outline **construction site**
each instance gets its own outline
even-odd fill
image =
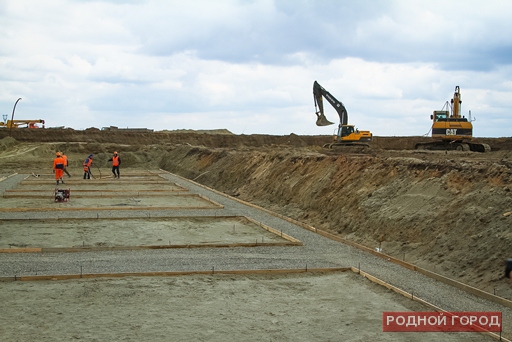
[[[4,129],[0,129],[0,280],[2,309],[0,335],[6,341],[132,340],[285,341],[510,341],[512,337],[512,285],[504,274],[506,259],[511,258],[512,180],[512,138],[474,138],[472,142],[490,147],[484,154],[463,148],[446,151],[417,149],[418,144],[429,142],[430,137],[374,137],[368,146],[332,147],[330,136],[305,136],[235,135],[226,130],[188,132],[50,129]],[[502,312],[502,331],[498,333],[383,332],[383,312],[431,312]],[[64,175],[63,182],[56,186],[52,166],[56,150],[67,154],[70,177]],[[120,179],[113,178],[109,160],[117,150],[122,158]],[[84,179],[83,160],[92,153],[91,179]]]

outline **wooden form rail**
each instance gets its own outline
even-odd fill
[[[149,193],[156,192],[154,193],[177,192],[188,192],[188,189],[180,187],[175,189],[137,189],[133,190],[119,189],[74,189],[74,191],[79,192],[89,193],[100,192],[121,192],[119,193],[128,192],[132,192]],[[54,193],[52,189],[8,189],[4,191],[6,194],[25,193],[43,193],[48,194],[48,193],[52,194]]]
[[[361,275],[374,283],[387,288],[412,300],[416,301],[429,308],[435,311],[440,312],[447,313],[449,312],[433,304],[414,295],[414,293],[409,293],[372,275],[359,269],[355,267],[350,267],[353,272]],[[488,332],[479,332],[492,337],[501,341],[512,342],[510,339],[505,338],[501,335],[495,334],[497,333],[486,331]]]
[[[81,180],[73,179],[74,180],[65,179],[65,183],[62,185],[70,185],[87,184],[91,185],[106,184],[173,184],[168,181],[164,180],[157,180],[137,179],[129,180],[131,179],[119,180],[101,180],[97,179],[91,180],[87,180],[79,179]],[[22,186],[35,185],[46,184],[50,184],[55,183],[55,178],[49,178],[48,179],[28,180],[24,180],[19,183]]]
[[[163,178],[160,173],[154,172],[148,169],[147,172],[133,172],[124,170],[122,176],[129,178],[130,177],[138,177],[159,178],[157,177]],[[55,175],[52,173],[38,173],[37,175],[33,173],[31,174],[27,174],[25,178],[28,179],[36,179],[42,177],[52,177]],[[74,168],[68,168],[68,170],[78,172],[76,173],[80,175],[74,178],[82,178],[83,173],[82,169]],[[109,178],[114,177],[109,168],[109,174],[101,178]],[[94,167],[90,170],[94,171]]]
[[[329,268],[309,268],[294,269],[275,269],[253,270],[215,270],[213,267],[211,270],[195,271],[144,272],[122,273],[84,273],[76,274],[44,275],[19,276],[9,277],[0,277],[0,282],[17,281],[53,281],[83,279],[113,278],[134,277],[166,277],[196,275],[213,275],[217,274],[226,275],[274,275],[287,274],[310,273],[330,273],[351,271],[362,276],[375,284],[382,286],[410,299],[416,301],[433,310],[439,312],[447,312],[447,311],[416,296],[412,293],[407,292],[355,267]],[[492,332],[478,332],[492,337],[501,341],[512,342],[511,340]]]
[[[180,244],[158,245],[130,246],[112,246],[82,247],[45,247],[23,248],[12,248],[0,249],[0,253],[57,253],[80,252],[114,251],[138,250],[159,249],[208,248],[225,248],[248,247],[275,247],[298,246],[304,245],[302,242],[289,241],[283,242],[259,242],[257,241],[250,243],[214,243],[192,244]]]
[[[34,208],[30,207],[8,208],[0,208],[0,212],[32,212],[55,211],[105,211],[138,210],[150,211],[161,210],[184,210],[207,209],[223,209],[224,206],[200,194],[188,194],[190,193],[183,194],[179,193],[172,196],[177,197],[198,197],[210,203],[212,205],[198,206],[185,206],[155,207],[147,206],[143,207],[139,206],[124,206],[122,207],[118,206],[96,207],[66,207],[62,206],[56,207],[52,207]]]
[[[138,190],[126,191],[117,194],[110,192],[106,194],[102,194],[103,190],[97,190],[93,192],[97,195],[89,194],[80,194],[81,190],[74,190],[71,198],[111,198],[134,197],[166,197],[179,195],[176,191],[167,193],[163,193],[162,191],[155,193],[150,193],[153,192],[149,190],[142,193]],[[53,198],[55,192],[46,190],[44,193],[34,194],[33,193],[27,194],[4,193],[3,198],[27,198],[38,199]]]
[[[144,272],[108,273],[91,273],[48,275],[15,276],[13,277],[0,277],[0,282],[15,281],[36,281],[59,280],[84,279],[93,278],[111,278],[134,277],[156,277],[160,276],[164,277],[194,275],[212,275],[216,274],[237,275],[246,275],[261,274],[265,275],[307,273],[324,273],[343,272],[350,271],[351,267],[333,268],[306,268],[294,269],[273,269],[251,270],[216,270],[213,267],[211,270],[193,271],[173,271],[151,272]]]
[[[154,211],[177,210],[192,210],[215,209],[222,209],[224,206],[218,206],[213,205],[209,206],[196,206],[192,207],[188,206],[178,207],[139,207],[135,206],[113,207],[100,207],[96,208],[86,207],[68,208],[64,207],[58,208],[50,208],[52,207],[44,208],[0,208],[0,212],[34,212],[57,211],[128,211],[133,210]]]
[[[289,241],[294,243],[296,245],[303,245],[303,244],[300,240],[296,239],[289,235],[275,229],[251,218],[246,216],[243,216],[244,218],[253,223],[258,225],[262,228]]]
[[[377,251],[371,248],[343,238],[293,219],[258,206],[231,196],[191,180],[185,178],[162,169],[159,169],[163,172],[166,172],[175,176],[185,181],[190,182],[198,186],[243,204],[263,211],[294,224],[303,228],[321,235],[332,240],[337,241],[342,243],[370,253],[378,257],[389,261],[411,270],[418,272],[424,275],[472,294],[479,297],[499,304],[508,307],[512,308],[512,301],[507,299],[476,288],[439,274],[420,267],[413,264],[388,255]]]
[[[192,248],[223,248],[246,247],[256,247],[267,246],[271,247],[286,246],[302,246],[303,242],[289,235],[256,221],[251,218],[244,216],[201,216],[200,219],[224,219],[243,218],[265,230],[288,241],[285,242],[270,242],[258,241],[247,243],[242,242],[236,243],[209,243],[187,244],[150,245],[130,246],[102,246],[62,247],[28,247],[0,248],[0,253],[50,253],[73,252],[104,251],[134,250],[151,249]],[[56,218],[44,219],[45,222],[53,221],[57,222],[62,221],[83,221],[83,219],[71,218],[62,219]],[[132,217],[128,218],[104,218],[100,219],[111,221],[121,220],[125,221],[130,220],[140,220],[140,217]],[[159,217],[157,218],[143,218],[147,220],[159,221],[169,219],[178,219],[175,217]],[[187,216],[185,217],[179,217],[179,219],[197,219],[197,216]],[[28,219],[8,220],[11,221],[24,222]],[[37,221],[37,219],[31,219],[27,221]]]

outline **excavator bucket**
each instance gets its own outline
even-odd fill
[[[325,115],[322,114],[318,112],[316,113],[317,117],[316,125],[319,126],[325,126],[330,125],[335,123],[329,121],[325,116]]]

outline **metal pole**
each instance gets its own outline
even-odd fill
[[[11,120],[11,124],[9,134],[10,137],[11,135],[14,117],[15,110],[17,103],[23,98],[19,98],[15,103],[15,106],[14,104]]]

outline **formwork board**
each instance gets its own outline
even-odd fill
[[[161,174],[150,172],[145,173],[143,172],[132,173],[122,172],[119,181],[153,180],[155,181],[162,180],[166,179],[160,175]],[[33,174],[26,177],[24,181],[28,182],[32,182],[47,181],[55,178],[54,173],[43,173],[41,174]],[[110,170],[102,171],[101,174],[96,170],[92,167],[92,176],[91,180],[114,180],[113,175]],[[83,170],[68,170],[73,177],[68,177],[65,173],[63,178],[68,179],[79,180],[83,179]]]
[[[50,196],[42,199],[38,198],[0,198],[0,212],[40,211],[67,210],[161,210],[184,209],[214,209],[223,208],[223,206],[197,194],[175,194],[168,196],[150,196],[128,197],[93,197],[73,198],[71,192],[71,198],[66,202],[55,202],[54,196]]]
[[[279,275],[228,274],[196,275],[161,277],[138,277],[82,279],[63,281],[15,281],[3,283],[0,299],[3,305],[3,339],[25,341],[45,340],[62,341],[70,339],[108,341],[130,340],[159,342],[172,340],[183,341],[346,341],[493,341],[485,335],[473,333],[388,333],[382,331],[382,311],[425,311],[425,307],[400,295],[383,288],[352,272],[337,272],[321,273],[305,272]]]
[[[122,190],[126,189],[137,190],[157,190],[157,189],[173,191],[186,191],[186,189],[176,184],[166,180],[152,181],[139,181],[135,182],[111,180],[71,180],[65,179],[63,185],[62,183],[57,186],[62,187],[68,187],[77,190],[93,190],[97,191],[112,190]],[[56,183],[54,179],[53,180],[39,181],[30,181],[32,182],[23,181],[16,185],[12,190],[20,191],[43,190],[50,190],[56,188]]]
[[[0,229],[2,237],[0,241],[0,252],[16,252],[16,248],[47,248],[71,248],[121,246],[211,246],[255,244],[261,245],[280,244],[286,244],[297,245],[298,240],[292,238],[242,216],[236,217],[201,217],[155,218],[92,219],[86,220],[81,219],[9,220],[0,222]]]
[[[143,189],[137,190],[129,190],[125,189],[113,190],[77,190],[69,187],[72,198],[97,197],[124,197],[157,196],[171,196],[179,192],[185,192],[189,190],[164,190],[160,189],[148,190]],[[55,192],[55,188],[50,190],[5,190],[3,197],[6,198],[52,198]],[[69,189],[64,187],[59,187],[59,189]]]

